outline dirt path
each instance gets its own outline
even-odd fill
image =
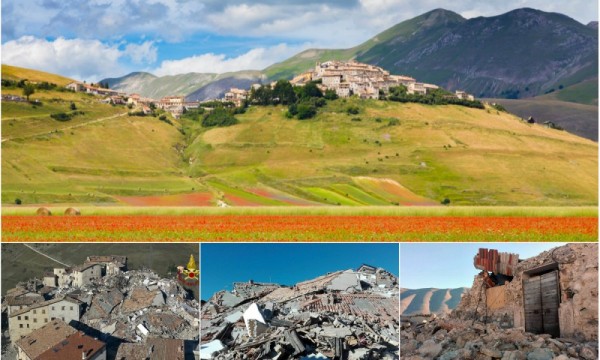
[[[23,245],[39,254],[52,260],[53,261],[58,263],[67,267],[70,267],[70,265],[64,263],[42,252],[29,245],[30,244],[23,243]]]
[[[69,130],[81,127],[100,122],[112,119],[119,117],[125,116],[129,113],[126,112],[102,118],[78,124],[57,129],[59,131]],[[0,141],[0,142],[4,142],[10,140],[21,139],[25,139],[32,138],[45,135],[49,135],[55,132],[57,130],[52,130],[54,131],[45,132],[21,137],[3,138]]]

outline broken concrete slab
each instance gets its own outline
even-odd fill
[[[208,343],[200,345],[200,358],[203,359],[212,359],[214,356],[225,348],[220,340],[215,340]]]

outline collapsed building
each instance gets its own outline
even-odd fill
[[[372,358],[399,359],[399,292],[398,279],[384,269],[363,265],[359,269],[333,272],[289,287],[276,284],[255,282],[235,283],[232,292],[219,291],[201,306],[201,342],[200,355],[202,359],[286,359],[290,358],[347,359],[367,359]]]
[[[48,350],[50,355],[71,354],[77,352],[71,348],[74,343],[95,349],[93,356],[91,352],[83,358],[79,351],[77,359],[172,359],[193,359],[199,356],[198,344],[200,315],[198,302],[183,286],[177,278],[163,278],[151,270],[126,270],[126,258],[114,256],[88,257],[83,265],[52,273],[57,281],[53,286],[43,286],[38,280],[18,284],[16,288],[8,291],[2,305],[8,318],[8,330],[2,332],[9,334],[11,346],[2,346],[2,358],[34,359],[59,358],[42,356],[42,350]],[[34,356],[22,355],[32,351],[26,349],[48,338],[53,339],[44,342],[44,348],[37,349]],[[65,335],[56,340],[56,328],[65,329]],[[79,278],[77,274],[85,274],[88,269],[94,269],[89,275]],[[60,358],[69,359],[74,357],[60,355]],[[146,354],[135,357],[129,353]]]
[[[518,254],[504,253],[491,249],[480,249],[474,258],[474,266],[481,271],[475,278],[472,287],[463,297],[459,305],[448,317],[442,318],[417,316],[413,317],[402,317],[402,357],[408,359],[478,359],[482,358],[501,359],[598,359],[598,244],[579,243],[557,247],[528,259],[520,260]]]

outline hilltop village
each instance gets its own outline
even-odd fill
[[[300,87],[312,82],[316,82],[318,87],[323,93],[331,89],[340,98],[355,96],[364,99],[378,99],[389,94],[390,88],[401,85],[405,87],[408,94],[425,95],[434,90],[440,89],[437,85],[419,82],[412,77],[401,75],[393,75],[381,68],[376,66],[362,63],[352,60],[347,62],[332,60],[317,63],[314,69],[295,76],[289,83],[293,86]],[[105,97],[101,101],[106,103],[126,105],[139,114],[148,115],[155,109],[160,109],[170,113],[178,119],[185,111],[198,108],[204,103],[212,103],[217,100],[226,103],[231,103],[238,108],[250,99],[251,92],[263,86],[274,88],[277,82],[274,81],[268,84],[253,84],[250,89],[230,88],[221,99],[213,99],[202,102],[194,101],[187,101],[184,95],[172,95],[157,99],[147,98],[135,93],[131,94],[78,82],[69,83],[66,87],[72,91],[88,93]],[[457,99],[475,101],[474,96],[458,89],[454,94],[446,95]]]
[[[15,288],[7,290],[2,302],[2,317],[9,320],[2,322],[2,358],[25,360],[74,359],[88,360],[97,359],[169,359],[180,360],[198,358],[199,303],[186,288],[192,278],[196,278],[197,270],[193,256],[186,266],[179,266],[177,278],[162,278],[151,270],[127,270],[127,256],[109,256],[88,256],[83,264],[70,267],[57,267],[43,274],[40,279],[36,278],[18,284]],[[199,284],[192,279],[191,284]]]

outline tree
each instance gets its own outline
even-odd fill
[[[323,97],[323,93],[321,91],[314,82],[309,82],[303,87],[301,89],[300,97],[304,99],[314,97]]]
[[[276,84],[273,89],[273,98],[278,98],[280,103],[284,105],[288,105],[296,102],[296,94],[292,86],[289,81],[283,80],[279,80]]]
[[[23,90],[23,95],[26,96],[27,100],[28,101],[29,101],[29,97],[35,93],[35,89],[33,85],[33,84],[28,83],[24,85]]]
[[[334,100],[338,99],[338,96],[335,90],[331,89],[327,89],[324,94],[324,98],[328,100]]]
[[[77,108],[74,102],[71,102],[70,107],[70,109],[74,111],[75,110],[77,110]]]

